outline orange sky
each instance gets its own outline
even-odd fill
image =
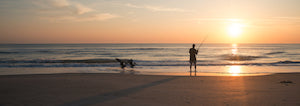
[[[20,0],[14,1],[10,0],[0,0],[0,43],[192,43],[199,42],[208,34],[207,43],[300,43],[300,13],[299,0],[250,0],[252,1],[244,0],[193,0],[189,1],[171,0],[154,0],[150,1],[142,0],[137,1],[125,0],[100,1],[96,0]],[[237,24],[241,26],[232,29],[238,29],[240,33],[234,37],[228,33],[229,27],[233,24]]]

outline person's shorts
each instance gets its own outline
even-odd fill
[[[190,58],[190,63],[196,63],[196,58]]]

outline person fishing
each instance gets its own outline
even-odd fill
[[[198,51],[203,44],[204,42],[208,37],[208,35],[206,35],[206,36],[201,42],[197,49],[195,49],[195,44],[192,45],[192,49],[191,47],[189,51],[190,57],[190,62],[189,60],[190,64],[190,76],[192,76],[192,66],[194,63],[195,72],[194,70],[195,74],[196,77],[197,70],[196,72],[197,63],[196,65],[197,61],[196,56],[198,53]]]
[[[192,76],[192,66],[194,63],[195,71],[195,77],[196,75],[196,61],[197,63],[196,55],[198,54],[198,50],[195,49],[195,43],[194,45],[193,43],[192,48],[191,47],[189,51],[190,57],[190,62],[189,60],[190,64],[190,76]]]

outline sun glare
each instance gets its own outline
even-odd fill
[[[242,32],[242,27],[243,25],[239,23],[233,22],[230,24],[229,24],[228,28],[228,32],[230,36],[235,37],[239,36]]]
[[[229,66],[228,72],[231,74],[233,75],[231,76],[239,76],[239,75],[241,72],[241,67],[239,66]]]

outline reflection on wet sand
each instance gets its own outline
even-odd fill
[[[139,71],[136,71],[132,69],[130,70],[124,70],[120,71],[120,74],[139,74]]]

